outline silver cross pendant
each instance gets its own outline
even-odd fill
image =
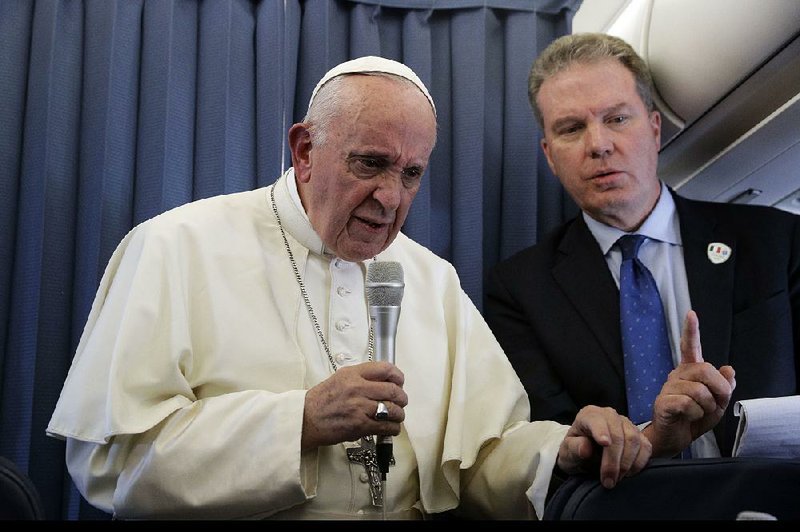
[[[376,448],[375,442],[372,436],[365,436],[360,439],[360,445],[356,447],[351,447],[346,450],[349,461],[355,463],[359,463],[363,465],[368,476],[370,493],[372,505],[376,507],[383,507],[383,496],[381,476],[377,461]]]

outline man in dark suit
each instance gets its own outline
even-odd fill
[[[529,80],[529,97],[544,137],[541,144],[550,166],[582,212],[535,245],[500,263],[488,276],[484,308],[486,318],[529,393],[533,418],[570,422],[581,407],[588,404],[606,405],[628,415],[620,326],[619,275],[621,253],[616,242],[621,235],[637,233],[645,236],[638,258],[653,272],[664,307],[674,367],[653,405],[652,423],[639,425],[654,443],[653,456],[671,456],[687,441],[668,441],[676,419],[691,424],[692,457],[730,456],[738,420],[729,408],[715,427],[703,402],[722,378],[734,387],[730,400],[798,394],[800,335],[800,227],[796,216],[771,208],[693,201],[680,197],[659,180],[656,172],[661,119],[652,102],[650,73],[641,58],[622,39],[600,34],[579,34],[558,38],[534,63]],[[699,334],[699,323],[703,334],[694,359],[685,356],[686,340]],[[676,399],[675,392],[688,389],[697,402]]]

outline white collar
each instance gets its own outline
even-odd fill
[[[289,168],[273,185],[275,202],[284,230],[313,253],[320,255],[334,256],[326,247],[321,238],[312,226],[308,217],[302,205],[297,188],[293,168]]]

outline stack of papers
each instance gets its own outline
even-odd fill
[[[763,398],[739,401],[734,404],[734,414],[740,418],[732,453],[734,457],[743,457],[747,456],[775,458],[796,459],[800,458],[800,395],[773,398]]]

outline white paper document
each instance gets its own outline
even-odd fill
[[[783,397],[751,399],[739,401],[734,404],[734,414],[740,418],[732,453],[733,457],[744,456],[795,459],[800,458],[800,395]]]

